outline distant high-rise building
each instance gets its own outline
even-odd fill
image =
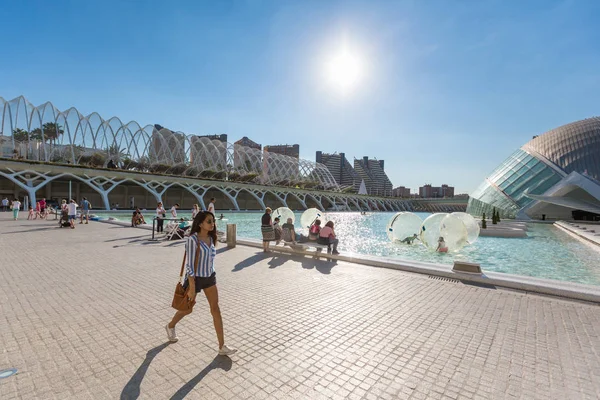
[[[299,147],[298,143],[293,145],[264,145],[264,151],[285,155],[299,159]]]
[[[295,181],[299,176],[299,147],[298,143],[293,145],[265,145],[263,149],[263,174],[269,175],[272,178],[279,179],[283,182],[288,180]],[[288,156],[283,158],[276,155]],[[267,180],[266,175],[263,179]]]
[[[240,169],[248,171],[246,172],[262,173],[262,145],[259,144],[251,140],[247,137],[244,137],[234,143],[234,169],[238,170]]]
[[[439,187],[434,187],[430,184],[427,184],[419,188],[419,196],[422,198],[433,198],[454,197],[454,187],[448,186],[450,185],[444,184]]]
[[[316,151],[316,162],[325,165],[328,169],[338,184],[342,188],[350,186],[354,187],[357,192],[359,184],[360,186],[361,179],[346,158],[344,153],[340,153],[328,154],[321,151]]]
[[[393,192],[393,187],[391,182],[384,171],[384,160],[369,159],[366,155],[361,159],[354,159],[354,169],[362,181],[364,179],[367,190],[367,193],[371,195],[382,196],[392,196]],[[358,185],[360,185],[360,181],[359,179]]]
[[[399,186],[399,187],[393,189],[393,196],[395,197],[408,198],[411,196],[410,192],[410,188],[407,188],[403,186]]]
[[[151,138],[155,161],[159,163],[169,163],[173,162],[175,164],[186,163],[186,157],[185,148],[186,136],[182,133],[174,132],[167,128],[165,128],[158,124],[154,125],[155,130],[153,133]]]
[[[227,134],[213,135],[193,135],[189,136],[190,147],[189,158],[190,164],[203,168],[212,168],[218,171],[224,171],[227,167],[228,162],[227,157]]]

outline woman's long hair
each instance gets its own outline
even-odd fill
[[[214,245],[217,246],[217,237],[216,222],[215,217],[213,213],[208,211],[200,211],[195,217],[193,221],[192,225],[190,229],[190,234],[199,233],[201,229],[201,225],[208,216],[212,216],[213,220],[215,223],[214,227],[212,231],[208,232],[209,237],[211,237]]]

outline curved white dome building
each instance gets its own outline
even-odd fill
[[[565,125],[535,137],[515,152],[490,174],[471,196],[467,211],[474,215],[491,214],[494,207],[503,217],[532,218],[567,219],[573,218],[573,211],[595,214],[600,214],[600,117],[594,117]]]

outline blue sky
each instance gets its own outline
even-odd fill
[[[2,58],[0,62],[0,95],[8,100],[22,94],[35,104],[51,100],[60,110],[75,106],[85,115],[97,110],[105,119],[114,116],[144,124],[157,123],[175,130],[197,134],[228,133],[231,142],[245,136],[263,144],[300,143],[301,157],[314,160],[316,150],[345,153],[348,158],[367,156],[385,160],[386,171],[395,186],[403,185],[415,189],[425,183],[455,185],[457,192],[470,192],[503,160],[533,136],[569,122],[600,114],[600,2],[596,1],[296,1],[53,1],[3,1],[0,16]],[[361,64],[361,77],[351,92],[342,94],[329,83],[324,73],[326,63],[344,42]]]

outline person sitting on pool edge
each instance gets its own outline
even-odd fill
[[[325,226],[321,229],[319,233],[319,237],[317,243],[328,246],[327,252],[336,255],[340,253],[337,250],[337,246],[339,242],[339,239],[337,239],[334,230],[334,221],[328,221]]]
[[[413,241],[417,239],[417,234],[413,234],[413,236],[409,236],[405,238],[400,242],[402,243],[406,243],[410,245],[411,245]]]
[[[438,245],[436,249],[436,252],[446,253],[448,252],[448,248],[445,242],[443,237],[440,236],[438,240]]]
[[[300,235],[295,233],[295,227],[294,227],[292,218],[288,218],[286,223],[282,225],[282,238],[285,242],[289,242],[295,245],[296,241],[300,239]]]
[[[319,235],[321,228],[321,221],[317,218],[311,226],[310,225],[309,231],[308,240],[313,241],[317,241],[319,237]]]

